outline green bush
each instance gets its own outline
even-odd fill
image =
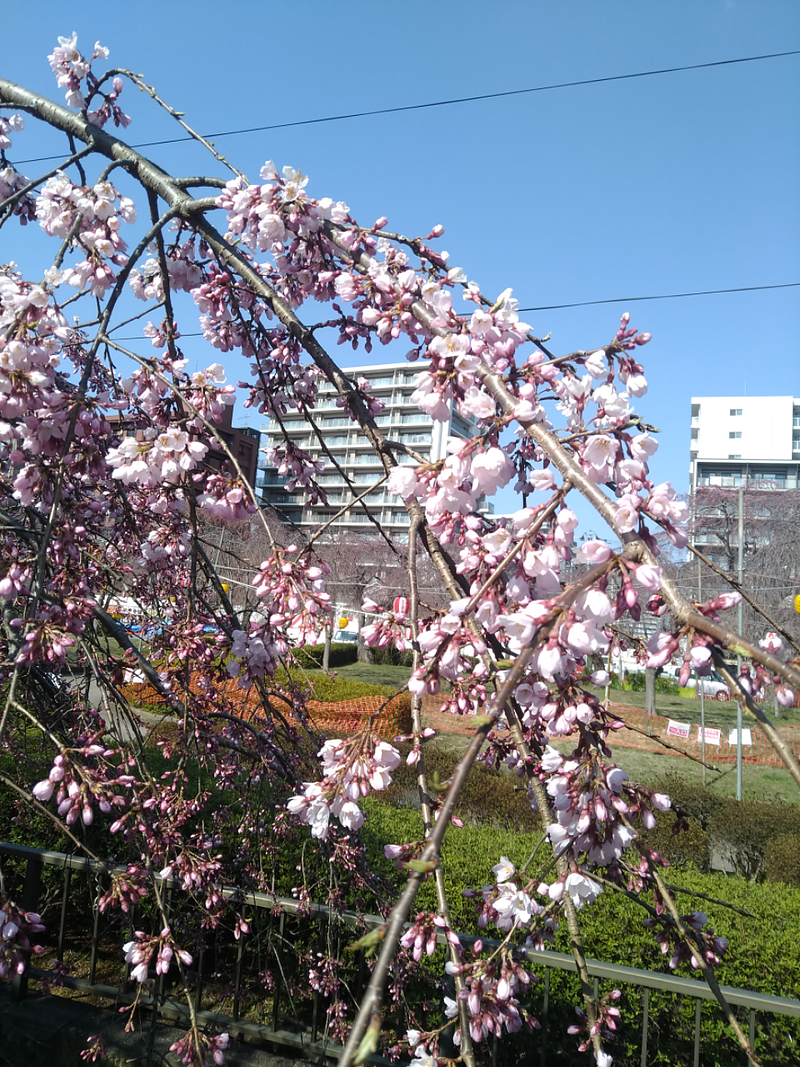
[[[687,892],[675,892],[681,913],[704,910],[718,935],[728,938],[730,947],[716,973],[721,984],[796,999],[800,994],[800,890],[779,884],[754,884],[736,876],[721,876],[688,869],[667,873],[667,882]],[[442,869],[451,904],[453,926],[460,931],[478,933],[474,902],[462,895],[464,890],[494,883],[491,867],[505,854],[520,870],[539,842],[539,833],[519,833],[475,824],[449,830],[442,849]],[[668,960],[654,936],[642,925],[647,913],[631,899],[606,889],[594,904],[581,912],[581,925],[587,956],[608,962],[669,973]],[[649,1003],[650,1033],[648,1064],[664,1067],[691,1062],[694,1000],[651,990]],[[364,803],[369,815],[361,834],[373,854],[373,864],[400,888],[406,876],[383,857],[383,846],[419,840],[423,835],[420,814],[370,798]],[[554,969],[550,971],[548,1026],[548,1065],[577,1063],[574,1045],[563,1034],[574,1018],[573,1006],[581,1001],[576,975]],[[786,1067],[796,1064],[797,1021],[789,1018],[760,1016],[755,1047],[765,1064]],[[619,1031],[609,1047],[616,1063],[629,1067],[640,1062],[642,990],[623,985]],[[702,1043],[715,1067],[737,1067],[743,1060],[732,1033],[714,1003],[702,1008]],[[421,888],[414,909],[435,910],[434,879],[428,878]],[[570,954],[569,935],[565,924],[556,934],[554,950]],[[552,855],[546,842],[537,853],[536,868],[547,866]],[[503,1043],[499,1051],[503,1063],[514,1061],[513,1042]],[[532,989],[532,1011],[541,1012],[541,987]],[[600,996],[607,994],[615,983],[600,981]],[[747,1031],[747,1010],[737,1009],[739,1020]],[[498,937],[497,931],[487,927],[483,936]],[[728,905],[753,913],[753,917],[734,911]],[[533,964],[541,983],[545,971]],[[687,966],[677,973],[695,976]]]
[[[348,678],[331,677],[324,674],[315,672],[310,678],[313,688],[311,698],[324,702],[337,702],[369,696],[390,696],[395,693],[396,689],[390,686],[378,685]]]
[[[457,810],[458,817],[468,823],[517,831],[535,831],[539,825],[538,817],[531,807],[527,792],[522,780],[508,773],[485,768],[479,764],[467,779]],[[408,766],[404,760],[394,773],[392,786],[383,794],[386,802],[398,807],[418,807],[417,766]],[[445,782],[453,772],[457,761],[456,757],[444,754],[434,748],[425,748],[425,765],[429,781]]]
[[[673,801],[687,816],[692,840],[687,844],[689,861],[700,869],[704,869],[701,859],[702,851],[701,831],[705,833],[709,845],[722,854],[733,866],[738,875],[751,879],[785,880],[790,884],[796,884],[791,877],[784,878],[780,871],[788,874],[794,869],[792,858],[783,865],[779,858],[779,846],[770,844],[774,838],[794,837],[790,828],[797,826],[800,818],[800,806],[748,800],[738,801],[692,785],[677,778],[668,778],[656,786],[670,795]],[[664,855],[671,860],[676,854],[665,850]],[[655,834],[662,834],[659,840],[664,843],[663,831],[655,830]],[[679,835],[675,847],[682,848]],[[659,844],[651,845],[660,852]],[[767,855],[774,857],[768,864]]]
[[[296,664],[305,669],[321,669],[324,655],[324,644],[301,646],[291,650]],[[358,650],[355,642],[350,643],[344,642],[331,642],[329,666],[333,669],[356,662]]]
[[[800,887],[800,835],[796,833],[783,833],[772,836],[766,843],[764,850],[765,872],[767,879],[772,882],[782,882],[790,886]]]
[[[411,667],[413,662],[413,651],[407,650],[401,652],[394,648],[374,648],[372,651],[373,662],[377,665],[389,665]]]
[[[689,867],[701,871],[709,871],[711,857],[710,836],[697,820],[689,820],[688,828],[679,828],[679,821],[665,814],[658,821],[654,829],[643,833],[643,839],[648,848],[655,850],[673,866],[681,868]]]
[[[681,689],[675,681],[669,678],[662,676],[657,676],[655,680],[655,692],[662,695],[672,695],[676,696],[681,694]],[[640,692],[644,692],[646,685],[646,674],[641,672],[627,674],[623,687],[631,691]]]

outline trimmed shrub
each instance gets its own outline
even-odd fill
[[[507,830],[534,832],[539,826],[538,817],[531,807],[523,780],[506,772],[486,768],[478,764],[468,778],[457,809],[457,816],[468,823]],[[419,805],[416,766],[408,766],[404,760],[394,773],[392,786],[381,795],[385,801],[397,807],[412,808]],[[433,782],[435,778],[444,783],[452,774],[457,761],[456,757],[444,754],[432,747],[425,747],[425,764],[429,782]]]
[[[655,692],[662,695],[681,695],[681,689],[676,682],[669,678],[662,676],[657,676],[655,680]],[[638,692],[645,692],[645,673],[641,672],[627,674],[622,688]]]
[[[324,644],[300,646],[292,650],[295,661],[299,666],[305,669],[321,669],[324,655]],[[329,666],[333,669],[357,662],[358,649],[356,642],[331,642]]]
[[[681,828],[677,818],[670,823],[670,815],[665,815],[659,819],[655,828],[642,834],[643,840],[648,848],[653,849],[668,861],[671,866],[682,868],[693,868],[699,871],[706,871],[710,869],[711,850],[709,833],[705,831],[697,820],[690,820],[687,828]]]
[[[790,886],[800,887],[800,836],[796,833],[784,833],[775,835],[768,840],[764,849],[765,870],[766,878],[771,882],[782,882]]]
[[[333,677],[322,672],[313,671],[308,673],[307,680],[303,675],[293,674],[293,680],[302,685],[310,683],[312,690],[309,698],[324,702],[338,702],[370,696],[391,696],[397,692],[396,688],[343,677]],[[275,678],[284,684],[286,677],[282,671]]]
[[[747,879],[774,878],[770,871],[791,872],[793,860],[787,859],[785,866],[780,863],[778,846],[770,845],[774,838],[795,837],[788,829],[798,825],[800,806],[748,800],[738,801],[686,783],[677,778],[669,778],[657,787],[670,794],[673,801],[686,815],[694,842],[688,845],[688,858],[693,865],[704,868],[699,861],[701,845],[699,831],[704,831],[709,845],[731,863],[737,874]],[[791,877],[779,879],[795,885]],[[767,854],[775,857],[768,867]],[[681,848],[680,834],[674,847]],[[663,855],[672,860],[669,850]],[[664,833],[658,829],[652,832],[657,835]],[[657,843],[650,846],[662,851]],[[787,850],[792,847],[786,842]]]
[[[800,890],[779,884],[754,884],[736,876],[720,876],[687,869],[677,873],[667,872],[667,883],[686,890],[675,894],[681,913],[704,910],[717,934],[729,939],[730,949],[715,972],[721,984],[795,999],[800,995]],[[540,833],[520,833],[483,826],[467,825],[449,832],[442,848],[442,866],[455,930],[498,937],[496,929],[477,930],[473,901],[463,897],[463,889],[478,889],[495,881],[490,868],[505,854],[520,870],[536,846]],[[648,913],[623,895],[605,890],[594,904],[580,912],[586,954],[593,959],[669,973],[668,960],[654,936],[642,924]],[[649,1003],[650,1037],[648,1064],[666,1067],[691,1062],[695,1001],[651,990]],[[384,845],[420,840],[423,825],[418,812],[395,808],[376,795],[363,803],[369,815],[361,833],[373,854],[373,865],[400,888],[407,877],[383,857]],[[564,1034],[567,1026],[574,1021],[574,1005],[581,1003],[577,975],[551,969],[548,1023],[548,1064],[563,1065],[576,1063],[575,1047]],[[763,1063],[779,1067],[796,1065],[797,1019],[760,1016],[755,1045]],[[642,990],[624,985],[619,1029],[611,1045],[615,1063],[631,1067],[640,1062]],[[708,1062],[720,1067],[738,1067],[743,1057],[725,1020],[714,1005],[705,1005],[702,1014],[702,1048],[714,1051]],[[423,882],[415,907],[434,911],[436,906],[433,878]],[[569,934],[565,924],[556,934],[554,949],[569,955]],[[527,1062],[512,1055],[512,1042],[502,1042],[498,1063]],[[546,867],[553,855],[545,842],[537,853],[537,866]],[[541,1011],[541,986],[531,988],[533,1014]],[[737,1015],[747,1030],[747,1010],[737,1008]],[[676,972],[684,977],[696,976],[687,965]],[[754,917],[731,910],[726,904],[752,912]],[[609,991],[612,983],[600,982],[601,996]],[[544,969],[533,964],[541,982]]]

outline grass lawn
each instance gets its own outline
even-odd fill
[[[701,720],[701,700],[697,697],[689,698],[656,693],[655,701],[657,714],[681,721],[699,724]],[[710,698],[705,698],[705,722],[708,727],[736,727],[737,703],[733,701],[719,702]],[[800,708],[780,709],[777,715],[767,702],[765,709],[767,714],[776,726],[791,725],[800,725]],[[618,703],[641,708],[645,708],[645,696],[644,692],[611,689],[610,694],[611,703]],[[604,696],[605,690],[589,687],[601,700]],[[745,709],[744,718],[749,721],[745,725],[755,722]]]
[[[405,686],[410,674],[410,667],[388,665],[373,665],[362,663],[354,663],[340,667],[333,671],[338,677],[357,680],[371,684],[391,686],[397,689]]]
[[[631,778],[647,786],[661,785],[673,777],[700,786],[703,782],[703,768],[699,763],[678,756],[649,753],[618,746],[614,751],[615,759],[629,774]],[[774,802],[799,803],[800,799],[796,785],[787,771],[778,767],[764,767],[744,762],[743,767],[743,797]],[[408,677],[409,669],[405,667],[356,663],[339,668],[338,676],[379,684],[400,687]],[[700,699],[656,694],[656,710],[659,715],[699,725],[701,718]],[[723,702],[705,699],[705,721],[707,726],[725,729],[736,726],[737,706],[735,701]],[[707,787],[717,793],[728,796],[736,796],[736,763],[717,764],[720,770],[706,770],[705,778]],[[439,750],[458,756],[467,746],[469,738],[457,735],[440,735],[434,743]],[[644,692],[612,690],[610,696],[611,702],[644,708]],[[781,710],[780,718],[773,718],[776,725],[800,725],[800,709]],[[757,723],[745,712],[745,725],[758,730]],[[594,689],[601,700],[605,691]],[[557,747],[566,749],[566,744]]]
[[[703,786],[703,767],[698,763],[684,757],[650,753],[618,746],[613,748],[613,738],[611,742],[615,762],[627,772],[632,780],[649,787],[661,787],[668,792],[670,781],[676,779],[699,787]],[[744,762],[742,778],[744,798],[776,803],[800,804],[800,793],[787,770],[777,767],[764,767]],[[736,768],[735,763],[717,765],[721,770],[706,770],[706,786],[710,791],[723,796],[736,797]],[[431,743],[439,753],[457,760],[465,751],[470,739],[463,735],[448,735],[442,734]],[[560,741],[553,746],[566,753],[571,750],[568,741]]]

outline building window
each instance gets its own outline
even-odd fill
[[[696,428],[692,428],[691,431],[691,439],[694,441],[698,440],[699,436],[699,430]]]
[[[727,459],[732,459],[737,460],[742,459],[741,454],[729,454]]]
[[[729,411],[730,416],[742,416],[742,408],[734,408]]]
[[[694,418],[699,417],[700,413],[700,404],[691,404],[691,416]]]
[[[742,431],[729,431],[729,439],[740,439],[742,436]]]

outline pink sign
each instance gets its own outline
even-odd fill
[[[681,723],[673,720],[669,720],[668,726],[666,731],[667,735],[670,735],[689,740],[691,729],[691,724],[687,723]]]
[[[698,741],[702,742],[704,738],[706,744],[720,746],[721,742],[721,730],[717,728],[712,728],[706,727],[704,732],[705,736],[703,738],[703,729],[698,726]]]

